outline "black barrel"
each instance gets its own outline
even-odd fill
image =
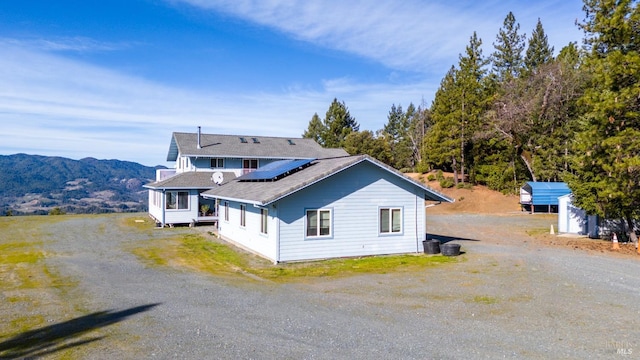
[[[460,249],[461,245],[460,244],[450,243],[446,243],[441,246],[441,250],[443,255],[448,256],[458,256],[460,253]]]
[[[439,254],[440,252],[440,241],[438,240],[432,239],[430,240],[424,240],[423,243],[424,253],[427,254]]]

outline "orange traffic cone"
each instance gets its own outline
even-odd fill
[[[612,240],[613,244],[612,249],[614,250],[618,250],[620,249],[616,233],[613,233]]]

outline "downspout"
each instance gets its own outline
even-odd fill
[[[162,222],[162,227],[164,227],[166,223],[165,224],[166,217],[165,219],[166,205],[166,193],[165,195],[166,189],[162,189],[162,196],[161,207],[162,205],[161,211],[162,215],[162,219],[161,224]]]
[[[418,197],[416,193],[415,200],[414,216],[415,218],[415,228],[416,248],[416,253],[419,253],[419,246],[418,227]],[[425,227],[426,225],[426,220],[425,222]]]
[[[276,210],[275,211],[274,217],[276,221],[275,223],[276,227],[275,235],[276,237],[276,251],[275,262],[276,264],[280,262],[280,219],[279,217],[277,205],[274,203],[272,207]]]

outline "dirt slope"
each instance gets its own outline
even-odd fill
[[[520,212],[519,196],[513,195],[505,195],[499,192],[490,190],[483,186],[474,186],[470,189],[461,189],[455,188],[442,189],[438,181],[426,181],[426,176],[418,173],[410,173],[409,176],[424,183],[431,188],[455,200],[455,203],[443,203],[429,209],[429,213],[437,214],[454,213],[500,214]]]

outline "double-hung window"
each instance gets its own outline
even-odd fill
[[[210,167],[213,168],[224,168],[224,158],[211,158],[210,163]]]
[[[242,174],[246,174],[255,171],[258,167],[258,159],[243,159]]]
[[[226,201],[224,203],[224,219],[225,221],[229,221],[229,203],[230,202]]]
[[[259,217],[261,218],[260,231],[263,234],[267,234],[268,232],[268,209],[262,209],[261,207],[260,212],[261,216]]]
[[[240,206],[240,226],[242,227],[246,227],[246,205],[242,204]]]
[[[186,191],[166,191],[166,209],[171,210],[184,210],[189,209],[189,193]]]
[[[315,209],[311,210],[306,210],[306,237],[327,237],[331,236],[331,210],[327,209]]]
[[[402,208],[380,208],[379,215],[380,233],[383,234],[402,233]]]

